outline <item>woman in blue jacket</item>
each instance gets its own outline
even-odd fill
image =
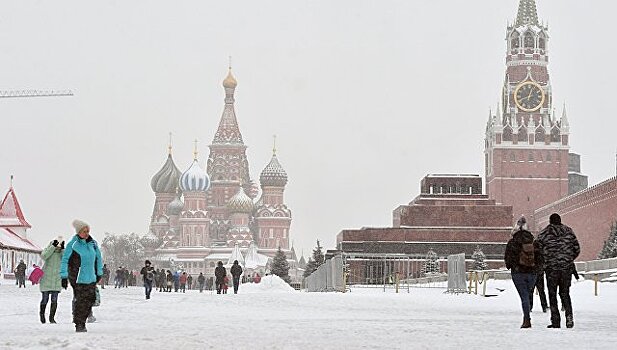
[[[73,290],[75,302],[75,307],[73,315],[73,321],[75,324],[76,332],[87,332],[85,325],[88,316],[96,299],[96,285],[103,276],[103,265],[101,253],[97,243],[90,235],[90,229],[88,224],[79,220],[74,220],[72,224],[77,234],[65,245],[65,250],[62,259],[60,273],[62,280],[62,286],[65,290],[70,282]]]

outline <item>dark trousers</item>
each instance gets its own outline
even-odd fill
[[[547,270],[546,273],[548,294],[551,313],[551,321],[552,325],[556,326],[560,325],[560,313],[557,300],[557,293],[559,293],[565,312],[566,319],[572,319],[573,315],[571,300],[569,292],[572,272],[569,270],[555,270],[551,271]]]
[[[146,298],[149,299],[150,297],[151,292],[153,288],[153,281],[151,280],[145,280],[144,282],[145,292]]]
[[[217,294],[221,294],[221,291],[223,287],[223,282],[216,282],[216,286]]]
[[[234,294],[237,294],[240,282],[239,283],[240,277],[240,276],[236,277],[232,277],[233,281]]]
[[[75,284],[73,287],[75,303],[74,302],[73,322],[77,325],[85,325],[87,318],[92,312],[92,307],[96,299],[96,282],[91,284]]]
[[[543,310],[543,311],[548,308],[547,300],[544,283],[545,276],[544,272],[542,272],[537,274],[536,278],[535,287],[538,291],[539,296],[540,298],[541,306]],[[533,290],[530,296],[530,310],[533,310],[533,301],[534,297],[533,294]]]
[[[199,283],[199,289],[200,293],[203,292],[204,284],[205,283]]]
[[[512,273],[512,279],[521,300],[522,307],[525,320],[526,319],[530,319],[530,296],[532,296],[533,291],[535,284],[536,275],[533,273]]]
[[[26,285],[25,284],[25,275],[21,276],[18,276],[17,279],[17,283],[20,289],[23,285],[24,289]]]
[[[59,291],[45,291],[40,293],[42,293],[42,298],[40,304],[42,305],[46,305],[48,302],[51,295],[51,302],[53,303],[57,303],[57,302]]]

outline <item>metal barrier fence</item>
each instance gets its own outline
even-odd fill
[[[345,284],[343,270],[343,259],[341,255],[337,255],[330,259],[325,261],[318,269],[305,279],[305,287],[307,292],[329,292],[334,291],[345,292]]]

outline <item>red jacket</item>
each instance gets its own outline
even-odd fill
[[[185,274],[181,274],[179,278],[180,285],[181,284],[186,284],[187,280],[187,275]]]

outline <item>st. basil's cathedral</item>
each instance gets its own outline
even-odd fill
[[[156,196],[149,231],[145,237],[146,249],[150,250],[155,261],[164,266],[170,263],[181,267],[190,274],[198,274],[202,272],[207,276],[213,275],[216,262],[221,261],[227,265],[237,260],[250,272],[266,273],[268,269],[268,263],[279,248],[286,254],[292,270],[297,269],[297,258],[294,250],[290,245],[291,212],[285,203],[284,192],[289,178],[277,157],[275,147],[270,161],[261,172],[258,185],[251,177],[246,149],[234,110],[234,95],[237,83],[230,69],[224,81],[225,104],[218,128],[209,147],[210,151],[205,169],[200,166],[196,146],[193,161],[185,172],[181,172],[173,161],[171,142],[166,160],[161,169],[151,178],[151,187]],[[294,271],[290,271],[290,276],[294,277]]]

